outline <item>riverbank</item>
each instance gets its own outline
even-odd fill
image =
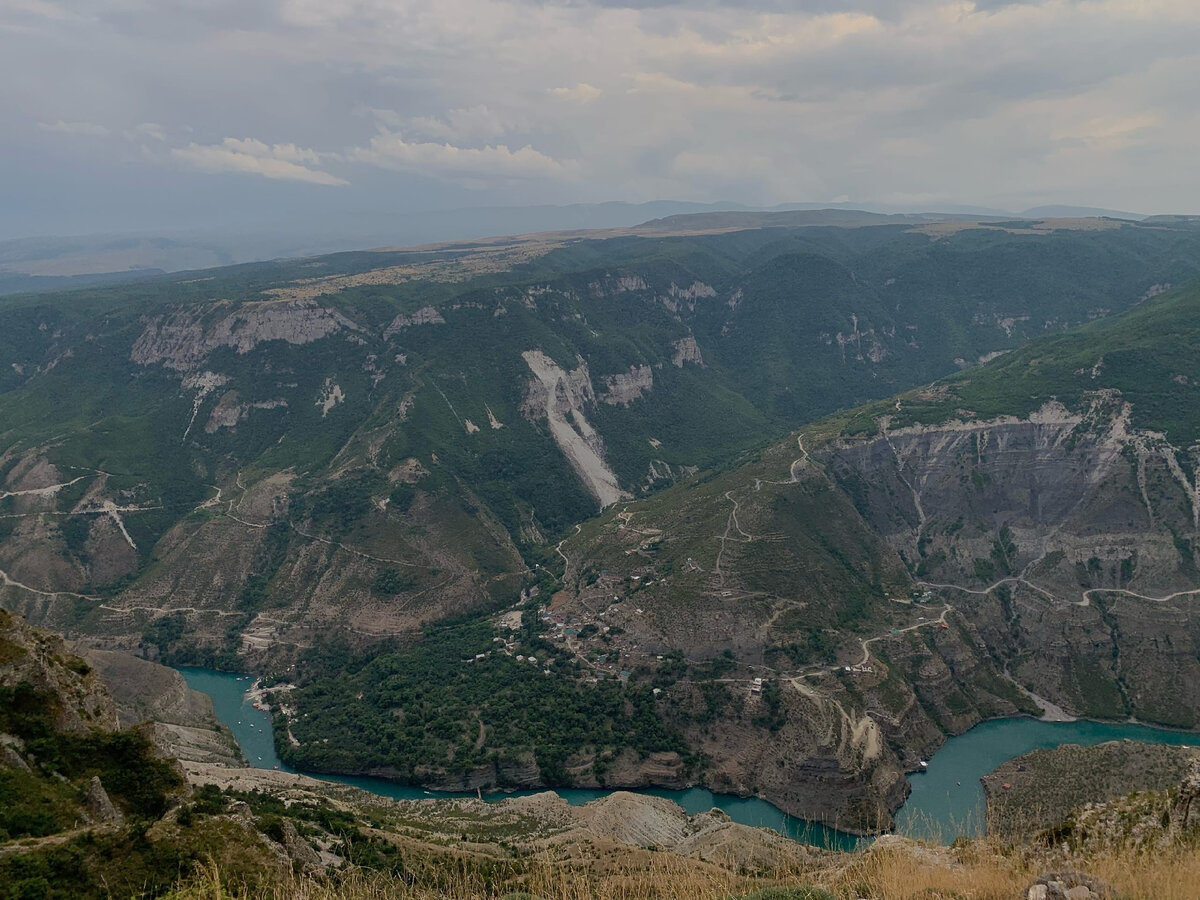
[[[273,723],[268,704],[263,704],[261,692],[251,692],[256,682],[251,676],[190,667],[179,669],[189,686],[210,696],[217,715],[234,733],[248,762],[252,767],[286,774],[305,775],[331,783],[358,788],[389,799],[408,800],[439,798],[476,798],[476,792],[440,792],[373,777],[298,772],[284,763],[276,751],[273,735]],[[638,790],[638,794],[671,800],[689,814],[699,814],[715,808],[722,810],[736,824],[767,828],[808,845],[837,850],[853,850],[863,842],[862,836],[791,816],[762,799],[714,793],[706,788],[695,787],[677,790],[651,788]],[[611,795],[614,790],[571,788],[559,788],[552,791],[575,807]],[[487,802],[545,794],[550,789],[512,791],[492,791],[481,794]]]
[[[1069,744],[1091,745],[1127,738],[1148,743],[1181,745],[1200,742],[1200,735],[1142,725],[1081,720],[1060,721],[1019,717],[983,722],[962,735],[949,738],[924,769],[909,776],[913,791],[896,815],[897,833],[946,844],[960,835],[977,836],[984,833],[986,807],[981,778],[1006,761],[1029,752]],[[256,709],[246,693],[254,684],[252,677],[201,669],[180,669],[190,687],[211,695],[217,715],[232,729],[252,767],[292,772],[279,758],[275,750],[272,719],[267,709]],[[846,850],[860,845],[861,839],[842,831],[792,817],[758,798],[715,794],[703,787],[683,790],[648,789],[641,793],[673,800],[691,814],[719,808],[740,824],[767,827],[814,846]],[[322,775],[323,780],[352,786],[394,799],[415,799],[450,796],[377,778]],[[561,789],[555,792],[575,806],[613,793],[607,790]],[[522,791],[509,794],[491,793],[483,795],[493,801],[508,796],[532,796],[540,791]]]

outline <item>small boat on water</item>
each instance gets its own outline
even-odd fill
[[[929,765],[927,761],[923,760],[922,759],[919,763],[920,768],[923,770],[927,769]]]

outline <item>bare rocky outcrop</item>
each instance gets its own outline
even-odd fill
[[[408,328],[425,325],[439,325],[446,324],[446,320],[437,309],[431,306],[426,306],[409,315],[401,314],[396,316],[383,332],[383,338],[388,338]]]
[[[673,342],[673,352],[672,362],[674,366],[681,368],[687,363],[692,363],[703,367],[704,363],[701,351],[693,334]]]
[[[14,768],[27,773],[31,771],[30,767],[22,755],[20,751],[24,749],[20,739],[12,735],[0,734],[0,765]]]
[[[1170,828],[1172,833],[1177,835],[1200,826],[1200,758],[1194,758],[1180,784],[1178,792],[1172,804],[1170,814]]]
[[[605,390],[597,398],[604,404],[627,407],[653,388],[653,369],[647,365],[631,366],[629,372],[604,377]]]
[[[594,297],[599,299],[608,296],[615,296],[623,293],[649,290],[649,285],[641,275],[633,274],[627,274],[592,282],[588,285],[589,293]]]
[[[580,359],[577,368],[569,371],[563,369],[541,350],[524,351],[522,356],[535,377],[529,381],[522,413],[532,421],[545,417],[555,441],[585,485],[604,507],[630,496],[619,486],[617,477],[605,461],[603,441],[584,415],[585,407],[594,405],[595,397],[586,362]]]
[[[325,381],[315,406],[321,409],[322,418],[326,417],[334,408],[345,401],[345,395],[341,387],[333,378],[329,377]]]
[[[109,825],[120,825],[124,823],[124,816],[117,807],[113,804],[104,787],[99,776],[93,776],[89,783],[86,794],[85,804],[88,815],[94,823]]]
[[[61,637],[25,625],[15,614],[0,610],[0,686],[11,687],[26,683],[38,691],[50,694],[53,699],[52,713],[57,730],[71,734],[85,734],[94,729],[113,731],[119,727],[115,705],[97,674],[71,653]]]
[[[1062,870],[1043,874],[1026,890],[1024,897],[1028,900],[1114,900],[1118,896],[1111,885],[1085,873],[1071,870]]]
[[[223,395],[213,410],[204,430],[209,434],[213,434],[223,428],[233,430],[241,422],[247,419],[253,410],[267,410],[288,406],[287,401],[280,398],[262,401],[241,402],[237,391],[230,391]]]
[[[302,872],[313,872],[323,868],[321,857],[308,841],[300,836],[293,822],[285,819],[281,824],[281,843],[288,857]]]
[[[280,340],[299,345],[307,344],[343,330],[361,331],[359,326],[337,311],[323,307],[312,300],[271,300],[243,304],[227,312],[188,308],[173,313],[144,318],[142,332],[133,345],[130,359],[141,366],[158,364],[184,373],[199,368],[211,353],[219,347],[230,347],[242,355],[265,341]]]
[[[697,280],[687,287],[681,287],[672,281],[668,291],[668,296],[661,298],[664,305],[674,313],[686,308],[690,312],[694,312],[697,299],[714,297],[718,294],[713,287],[703,282]]]
[[[231,733],[216,717],[210,697],[190,689],[178,671],[125,653],[79,647],[77,651],[98,674],[115,702],[120,728],[150,723],[155,744],[164,755],[174,758],[235,765],[241,762],[241,753]]]

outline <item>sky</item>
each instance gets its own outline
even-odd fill
[[[334,222],[359,212],[406,212],[480,206],[668,199],[765,205],[800,201],[871,203],[934,209],[954,204],[1017,210],[1043,204],[1077,204],[1139,211],[1200,213],[1200,2],[1191,0],[435,0],[0,0],[0,236],[277,222]]]

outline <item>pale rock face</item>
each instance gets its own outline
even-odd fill
[[[223,428],[235,429],[238,423],[248,418],[252,410],[259,409],[271,409],[288,406],[285,399],[276,399],[246,403],[239,403],[237,391],[230,391],[223,396],[214,409],[205,428],[206,433],[212,434]]]
[[[201,371],[191,373],[185,376],[181,385],[188,390],[194,390],[203,395],[210,393],[217,388],[226,384],[230,380],[226,376],[209,371]]]
[[[321,394],[316,403],[322,412],[322,418],[326,417],[330,411],[345,400],[345,395],[341,388],[331,376],[324,383]]]
[[[385,339],[407,328],[425,325],[437,325],[446,324],[445,320],[438,310],[429,305],[414,312],[411,316],[399,315],[390,323],[383,333]]]
[[[617,478],[605,461],[603,441],[585,417],[584,408],[595,404],[596,400],[586,362],[579,358],[577,369],[565,371],[541,350],[524,351],[522,356],[534,376],[529,382],[522,412],[530,421],[536,421],[544,416],[555,441],[590,492],[606,507],[630,496],[620,488]]]
[[[653,369],[649,365],[631,366],[629,372],[604,377],[605,390],[597,398],[607,405],[619,405],[625,407],[651,390],[653,386]]]
[[[879,363],[888,356],[888,349],[879,339],[874,329],[861,330],[859,320],[856,314],[850,313],[853,328],[850,334],[844,334],[839,331],[835,338],[841,352],[843,364],[847,361],[847,350],[852,354],[851,358],[861,361],[869,361],[873,363]]]
[[[639,275],[623,275],[613,279],[591,282],[588,286],[589,293],[594,297],[599,298],[635,291],[644,291],[649,290],[649,284]]]
[[[161,364],[168,368],[185,372],[197,369],[212,351],[220,347],[232,347],[240,354],[245,354],[262,342],[281,340],[298,345],[310,343],[343,330],[360,331],[360,327],[337,311],[325,308],[310,300],[268,301],[243,304],[209,326],[205,325],[202,315],[192,309],[144,319],[145,328],[132,347],[131,360],[141,365]]]
[[[669,293],[674,297],[690,300],[715,297],[717,293],[715,289],[709,285],[699,281],[695,281],[688,288],[681,288],[673,283],[670,287]]]
[[[696,299],[716,297],[717,293],[711,286],[699,281],[695,281],[689,287],[681,287],[675,283],[671,284],[666,297],[661,298],[662,303],[673,312],[677,312],[685,306],[689,311],[695,311]]]
[[[702,355],[694,336],[690,335],[673,343],[674,352],[672,360],[674,366],[681,368],[688,362],[704,367],[704,363]]]

